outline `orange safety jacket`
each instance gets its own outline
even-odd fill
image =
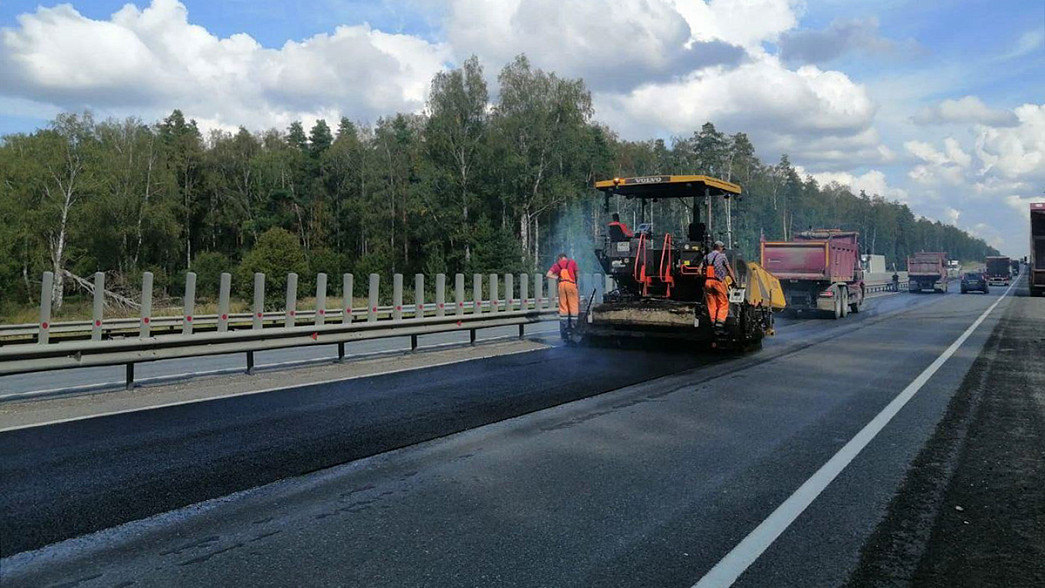
[[[570,259],[564,259],[556,262],[551,269],[551,273],[558,275],[560,281],[568,283],[576,283],[577,280],[576,275],[578,270],[576,262]]]
[[[625,237],[631,238],[635,235],[626,224],[616,221],[612,221],[614,222],[610,222],[608,226],[612,227],[613,226],[618,226],[621,230]]]

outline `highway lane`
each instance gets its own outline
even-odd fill
[[[310,562],[310,579],[327,584],[407,585],[448,583],[686,585],[692,583],[947,346],[994,297],[902,295],[881,299],[850,321],[799,321],[786,324],[762,354],[714,363],[649,383],[650,370],[685,371],[688,357],[642,355],[648,363],[632,375],[642,384],[364,461],[285,481],[232,498],[4,561],[13,578],[40,583],[100,573],[103,585],[142,575],[153,583],[175,580],[215,584],[248,579],[265,584],[292,583],[301,560]],[[216,493],[259,483],[252,470],[289,473],[315,459],[337,464],[352,458],[344,443],[359,447],[379,438],[385,418],[402,446],[409,433],[443,428],[452,408],[477,408],[457,421],[492,422],[520,413],[583,396],[565,374],[580,363],[584,382],[606,378],[590,391],[632,383],[619,376],[628,352],[554,349],[545,357],[487,359],[445,385],[435,369],[416,373],[421,386],[379,380],[346,393],[315,391],[316,398],[280,399],[276,392],[242,405],[243,399],[202,403],[185,414],[168,409],[0,435],[5,480],[21,480],[3,489],[5,521],[16,515],[20,530],[45,527],[36,542],[70,533],[65,517],[182,501],[201,485]],[[989,319],[958,356],[896,420],[904,424],[874,444],[837,483],[848,492],[838,501],[833,486],[796,527],[811,526],[793,538],[787,533],[742,580],[774,571],[781,586],[819,575],[837,581],[917,450],[994,319]],[[316,438],[300,444],[294,423],[300,419]],[[355,435],[329,436],[357,418]],[[126,484],[127,495],[103,496]],[[490,373],[508,373],[504,384]],[[65,491],[47,491],[49,480]],[[221,477],[239,481],[222,487]]]

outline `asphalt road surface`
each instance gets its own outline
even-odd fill
[[[954,397],[942,422],[913,464],[905,482],[890,505],[886,518],[865,546],[860,565],[851,580],[851,586],[907,584],[926,587],[983,586],[1045,586],[1045,299],[1031,298],[1022,286],[1005,314]]]
[[[916,393],[849,464],[739,575],[737,586],[842,585],[853,575],[867,540],[879,526],[909,467],[931,436],[991,332],[1014,300],[1009,296],[984,315],[1004,291],[989,295],[896,295],[870,301],[864,312],[842,321],[785,321],[762,352],[740,357],[617,350],[560,348],[287,391],[245,396],[0,433],[0,560],[5,585],[188,585],[542,586],[557,585],[691,586],[702,578],[913,382],[922,382]],[[923,374],[945,353],[953,354],[927,378]],[[959,347],[951,346],[985,315]]]

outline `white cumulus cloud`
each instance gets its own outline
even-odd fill
[[[747,131],[762,148],[780,152],[787,151],[797,160],[805,157],[816,161],[841,157],[850,158],[850,166],[856,152],[875,161],[884,157],[886,152],[878,148],[878,136],[871,127],[876,108],[864,89],[840,72],[822,70],[814,66],[805,66],[795,70],[788,69],[773,55],[761,55],[735,68],[715,67],[695,72],[675,82],[647,84],[623,94],[596,94],[596,104],[600,117],[629,137],[647,137],[651,128],[669,133],[688,134],[705,122],[712,121],[721,128]]]
[[[811,176],[822,186],[834,183],[847,187],[854,193],[858,194],[862,191],[869,195],[878,195],[891,200],[907,201],[908,197],[907,191],[901,188],[890,186],[884,172],[874,169],[858,175],[850,172],[826,172],[808,173],[804,168],[797,171],[803,176],[807,174]]]
[[[1012,126],[1018,123],[1018,119],[1013,112],[1006,110],[992,109],[975,96],[966,96],[959,99],[947,99],[919,111],[913,118],[917,124],[936,124],[973,123],[994,126]]]
[[[287,43],[279,49],[264,48],[246,33],[220,39],[201,26],[190,24],[186,7],[176,0],[154,0],[145,10],[128,3],[106,21],[86,18],[67,3],[18,16],[18,27],[3,30],[0,39],[0,94],[70,109],[88,107],[107,113],[157,116],[176,107],[215,125],[280,126],[299,118],[337,112],[367,120],[391,112],[420,110],[431,77],[451,58],[449,47],[406,35],[387,34],[364,26],[339,26],[331,33]]]
[[[448,39],[462,59],[473,52],[486,64],[496,70],[522,52],[536,65],[568,77],[582,77],[594,89],[625,90],[647,81],[672,78],[706,66],[738,63],[746,53],[734,41],[712,38],[692,42],[691,26],[670,0],[604,0],[577,2],[562,2],[558,0],[507,0],[499,3],[486,0],[452,0],[446,23]]]
[[[1005,178],[1025,178],[1045,181],[1045,104],[1026,104],[1014,109],[1019,124],[1009,128],[981,128],[976,143],[976,152],[983,165],[981,172],[995,174]]]

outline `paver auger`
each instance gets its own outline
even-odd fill
[[[715,240],[710,230],[712,198],[735,198],[741,194],[741,186],[707,176],[691,175],[621,178],[597,182],[595,186],[605,194],[604,212],[609,214],[611,195],[640,200],[640,221],[631,237],[618,226],[609,225],[595,254],[607,276],[614,278],[616,289],[606,293],[603,303],[592,303],[591,293],[580,293],[587,304],[571,337],[573,342],[641,337],[690,340],[723,349],[749,349],[759,347],[764,336],[773,333],[773,312],[784,308],[785,302],[779,281],[757,263],[745,262],[737,250],[725,250],[739,283],[728,281],[730,305],[725,329],[716,332],[710,321],[704,296],[705,277],[699,266]],[[648,202],[662,199],[689,199],[693,218],[684,231],[656,230]]]

